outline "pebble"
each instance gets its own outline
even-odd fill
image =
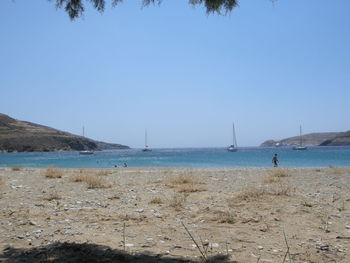
[[[265,248],[263,246],[259,246],[257,247],[259,250],[263,250]]]
[[[127,243],[126,245],[125,243],[125,247],[134,247],[134,244]]]
[[[345,225],[346,229],[350,229],[350,225],[346,225],[346,227]]]
[[[220,247],[219,246],[219,244],[217,243],[209,243],[209,247],[216,248]]]
[[[158,212],[154,212],[156,213],[153,213],[153,217],[154,216],[158,218],[161,218],[162,216],[163,215]]]

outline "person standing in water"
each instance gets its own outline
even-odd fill
[[[277,156],[277,154],[274,154],[274,156],[272,160],[273,164],[274,162],[274,167],[278,167],[278,163],[279,163]]]

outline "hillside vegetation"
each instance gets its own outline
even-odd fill
[[[91,139],[58,130],[45,126],[29,122],[16,120],[4,114],[0,114],[0,151],[11,152],[15,151],[22,152],[59,151],[71,151],[92,150],[115,149],[125,149],[130,147],[118,144],[112,144],[91,140]]]
[[[318,133],[314,133],[306,134],[302,136],[303,145],[312,146],[345,146],[350,145],[350,131],[345,132],[332,132]],[[268,140],[262,143],[260,146],[265,147],[271,147],[277,144],[281,146],[292,146],[300,144],[300,136],[295,136],[279,140]]]

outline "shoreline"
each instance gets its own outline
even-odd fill
[[[73,168],[38,168],[0,167],[0,205],[1,209],[0,242],[1,258],[6,262],[22,259],[19,253],[9,253],[13,247],[34,256],[41,249],[51,250],[60,244],[85,244],[106,246],[112,251],[118,251],[132,257],[141,254],[144,262],[166,259],[172,262],[199,262],[201,255],[182,224],[186,226],[202,249],[208,249],[208,255],[227,255],[230,262],[259,262],[282,262],[287,250],[284,237],[285,233],[293,262],[324,262],[334,260],[338,262],[350,262],[350,167],[296,167],[292,168],[230,167],[193,168],[183,167]],[[106,255],[106,262],[113,262],[108,260],[110,255]]]

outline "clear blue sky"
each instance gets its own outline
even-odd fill
[[[0,111],[17,119],[35,122],[80,135],[84,125],[88,137],[99,140],[124,144],[134,147],[144,147],[144,129],[148,128],[148,140],[151,147],[223,147],[232,143],[231,126],[235,122],[238,145],[243,146],[255,146],[268,139],[277,139],[297,135],[301,123],[304,133],[350,130],[350,0],[278,0],[274,4],[267,0],[240,0],[240,6],[227,16],[207,15],[202,7],[191,8],[187,0],[164,0],[162,5],[141,9],[141,1],[127,0],[117,8],[107,8],[103,15],[88,7],[84,18],[71,22],[64,10],[55,10],[54,1],[38,0],[0,0],[0,86],[1,96]]]

